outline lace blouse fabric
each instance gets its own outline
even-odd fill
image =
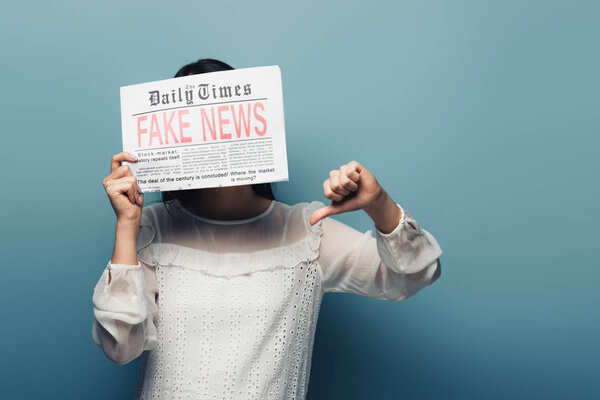
[[[234,221],[212,220],[191,214],[176,200],[147,206],[143,210],[137,242],[138,265],[113,264],[109,261],[94,289],[92,337],[110,360],[122,365],[142,355],[135,399],[304,399],[307,393],[314,336],[322,297],[325,292],[349,292],[374,298],[401,301],[411,296],[437,279],[440,273],[439,256],[443,253],[433,236],[419,226],[405,210],[395,230],[385,235],[375,227],[375,238],[370,230],[362,233],[328,216],[311,227],[309,220],[312,212],[325,205],[318,201],[291,205],[273,200],[268,209],[255,217]]]

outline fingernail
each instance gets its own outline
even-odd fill
[[[138,158],[133,154],[129,152],[127,153],[136,161],[138,161]]]

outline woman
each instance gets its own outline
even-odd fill
[[[402,301],[434,281],[440,276],[439,256],[442,252],[435,239],[395,202],[365,167],[354,160],[331,172],[323,183],[324,195],[333,202],[327,206],[318,201],[289,205],[275,200],[269,184],[164,192],[162,202],[143,207],[143,196],[129,168],[122,161],[136,162],[134,155],[123,152],[112,157],[111,173],[102,181],[117,216],[114,252],[94,290],[93,300],[94,312],[93,339],[113,362],[124,364],[142,355],[136,398],[229,399],[304,399],[307,392],[313,342],[321,299],[325,292],[350,292],[374,298]],[[373,220],[376,232],[362,233],[328,216],[363,209]],[[205,59],[182,67],[176,76],[231,69],[226,63]]]

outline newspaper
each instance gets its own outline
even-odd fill
[[[128,163],[142,191],[147,192],[244,185],[289,180],[285,136],[283,101],[280,70],[278,66],[266,66],[194,75],[120,87],[123,149],[137,156],[138,162]]]

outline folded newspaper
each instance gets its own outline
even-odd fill
[[[137,156],[138,162],[128,163],[143,192],[163,191],[253,184],[289,180],[286,149],[281,74],[279,66],[266,66],[194,75],[120,87],[123,149]]]

